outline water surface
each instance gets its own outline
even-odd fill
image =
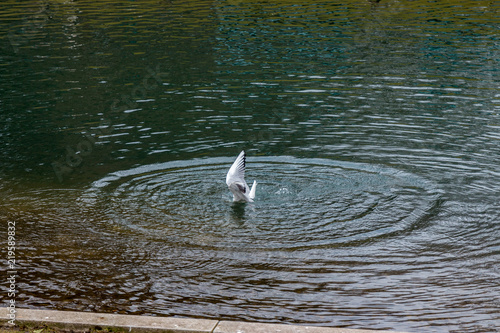
[[[33,308],[226,319],[344,327],[437,332],[499,332],[500,322],[500,216],[498,212],[500,185],[500,76],[499,5],[490,1],[330,1],[326,2],[204,1],[158,1],[122,2],[107,0],[96,3],[89,1],[4,1],[0,6],[0,143],[0,220],[16,222],[18,272],[16,305]],[[233,204],[224,181],[227,170],[242,148],[247,151],[247,181],[259,181],[255,204]]]

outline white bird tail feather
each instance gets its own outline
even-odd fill
[[[249,196],[250,199],[254,199],[255,197],[255,195],[257,183],[254,179],[254,181],[250,191]]]

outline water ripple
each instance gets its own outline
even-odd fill
[[[117,227],[126,232],[136,233],[150,239],[161,239],[176,243],[225,248],[235,246],[260,249],[290,249],[347,246],[361,242],[372,242],[399,234],[422,228],[429,217],[435,215],[440,205],[440,192],[436,185],[418,176],[386,167],[318,159],[301,159],[289,157],[254,157],[248,165],[247,177],[255,178],[259,183],[256,203],[244,205],[231,202],[231,196],[223,180],[231,160],[223,158],[216,158],[148,165],[111,174],[94,183],[79,200],[82,205],[91,205],[105,212],[105,222],[100,226],[107,229]]]

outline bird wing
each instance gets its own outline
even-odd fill
[[[237,182],[244,184],[246,184],[244,179],[245,171],[246,155],[244,151],[241,151],[241,152],[238,156],[235,161],[230,168],[227,174],[226,179],[226,183],[229,187],[230,183]]]

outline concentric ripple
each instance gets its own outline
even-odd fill
[[[431,216],[435,215],[439,206],[440,191],[431,183],[417,176],[387,167],[319,159],[301,159],[290,157],[248,157],[246,181],[258,180],[256,203],[243,204],[234,203],[225,183],[225,175],[232,162],[232,158],[213,158],[148,165],[111,174],[96,182],[84,193],[80,200],[82,205],[90,205],[104,214],[99,227],[115,232],[132,233],[151,240],[163,240],[183,245],[219,248],[238,247],[248,249],[289,249],[343,246],[361,242],[371,242],[424,227]]]

